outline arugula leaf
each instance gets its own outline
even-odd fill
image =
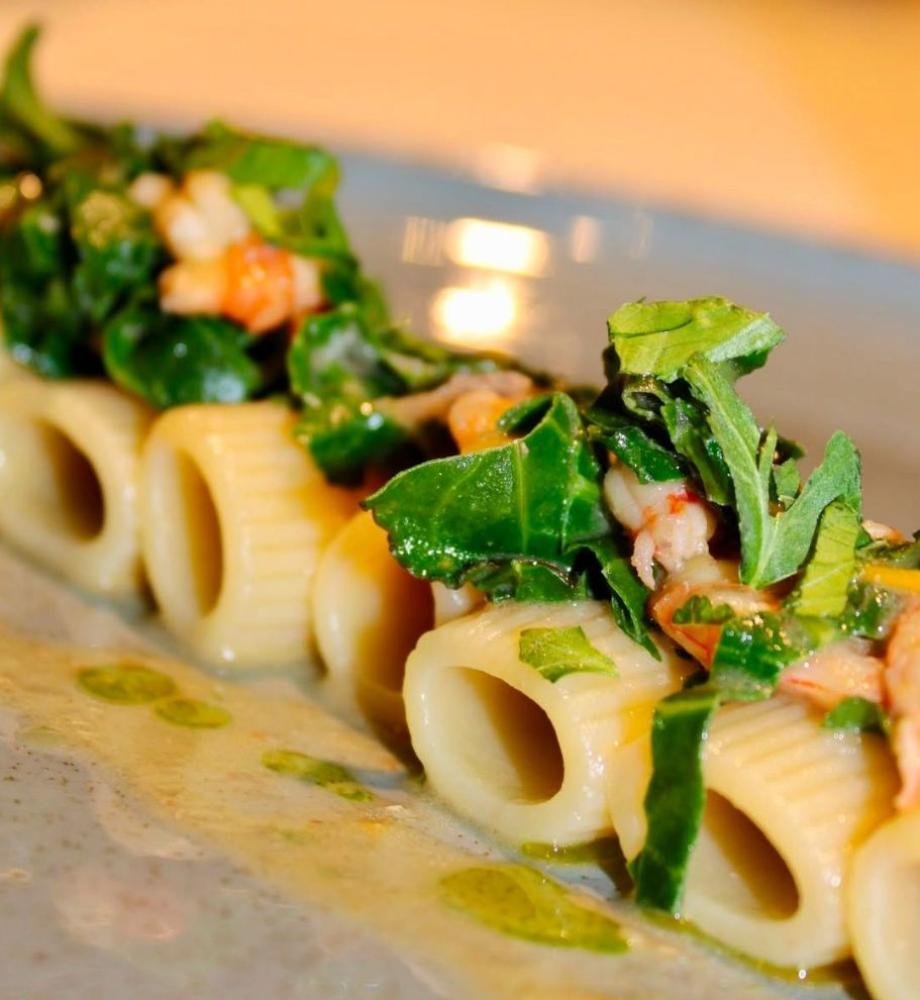
[[[705,803],[705,786],[703,776],[703,750],[708,729],[721,700],[720,693],[707,684],[671,694],[657,704],[653,720],[651,734],[653,770],[644,805],[648,823],[648,832],[644,846],[631,868],[636,885],[636,895],[639,905],[674,913],[680,903],[689,860],[700,829]]]
[[[40,35],[40,28],[36,25],[30,25],[22,32],[7,56],[3,84],[0,93],[0,112],[4,121],[11,121],[25,131],[27,139],[39,145],[44,158],[60,157],[75,152],[85,143],[85,138],[77,128],[48,109],[39,96],[32,80],[31,63],[33,49]]]
[[[824,508],[836,498],[847,497],[858,503],[860,494],[860,466],[858,454],[851,440],[839,431],[828,442],[822,464],[812,473],[801,492],[787,510],[774,514],[770,510],[770,486],[777,435],[773,430],[763,436],[750,410],[739,398],[723,369],[700,355],[690,361],[682,373],[694,394],[708,409],[708,420],[731,472],[742,544],[741,581],[755,587],[764,587],[788,577],[798,570],[808,554],[818,521]]]
[[[588,418],[592,425],[593,436],[612,452],[628,467],[634,472],[641,483],[681,480],[685,474],[675,456],[660,445],[641,428],[626,418],[595,407],[589,411]]]
[[[366,303],[347,302],[331,311],[305,318],[292,340],[287,357],[287,369],[292,390],[302,400],[303,410],[295,432],[328,478],[341,482],[359,482],[368,463],[383,466],[395,464],[411,445],[411,429],[402,426],[374,402],[382,397],[397,396],[438,386],[456,372],[495,371],[504,363],[489,356],[456,352],[420,340],[398,329],[370,325],[378,307],[370,300]]]
[[[732,502],[733,492],[730,474],[720,447],[709,427],[704,413],[696,401],[673,397],[661,408],[661,415],[671,441],[676,451],[690,462],[698,477],[707,498],[714,503],[725,506]]]
[[[101,323],[130,290],[153,283],[155,270],[162,258],[160,243],[154,232],[150,215],[121,193],[95,188],[74,206],[70,215],[71,234],[78,258],[72,274],[74,297],[84,315],[93,323]]]
[[[570,397],[555,393],[549,408],[537,427],[524,437],[503,447],[432,461],[401,473],[365,502],[379,524],[389,533],[392,552],[415,576],[440,580],[452,588],[461,586],[477,566],[516,559],[549,564],[565,576],[571,569],[565,546],[573,501],[591,484],[584,481],[583,466],[593,461],[579,414]],[[600,504],[599,469],[593,470],[598,500],[595,528],[598,537],[608,529]]]
[[[606,586],[602,587],[595,585],[592,590],[596,597],[609,600],[614,619],[622,630],[658,660],[662,657],[648,630],[645,609],[650,593],[637,576],[625,552],[625,542],[609,535],[583,542],[579,547],[578,554],[589,553],[594,559],[585,572],[590,576],[594,572],[598,572]]]
[[[852,696],[844,699],[826,714],[823,724],[825,728],[839,730],[877,733],[881,735],[888,735],[890,728],[890,717],[879,704],[858,696]]]
[[[729,620],[722,629],[710,670],[710,683],[717,689],[731,692],[732,700],[758,700],[769,697],[774,691],[784,669],[816,649],[818,641],[793,618],[765,612],[751,616]]]
[[[608,331],[624,373],[653,376],[667,382],[677,377],[693,357],[702,356],[714,362],[734,361],[745,372],[761,365],[771,349],[781,342],[785,335],[766,313],[754,312],[717,296],[680,302],[633,302],[620,307],[608,320]]]
[[[783,509],[787,509],[793,503],[801,488],[801,476],[795,458],[791,458],[774,465],[772,471],[772,478],[773,488],[776,500]]]
[[[248,399],[258,391],[262,382],[260,369],[246,352],[253,339],[244,330],[232,323],[213,316],[180,316],[161,312],[155,302],[139,299],[114,316],[103,331],[103,357],[108,374],[119,385],[145,399],[158,409],[197,402],[235,403]]]
[[[585,672],[601,673],[614,677],[619,674],[612,659],[593,646],[581,626],[549,628],[531,628],[522,630],[519,639],[519,657],[521,661],[533,667],[544,677],[553,683],[572,673]]]
[[[610,601],[616,619],[625,632],[656,656],[661,655],[649,637],[644,608],[648,593],[635,574],[606,515],[601,490],[602,471],[589,442],[578,407],[568,395],[556,393],[544,399],[527,401],[507,413],[502,425],[507,429],[536,422],[522,437],[506,445],[484,451],[431,461],[400,473],[363,504],[388,533],[392,554],[414,575],[457,587],[468,581],[501,599],[560,600],[589,595]]]
[[[857,503],[851,498],[837,498],[825,508],[820,518],[813,552],[805,566],[804,572],[789,602],[794,611],[800,615],[822,617],[836,617],[843,613],[847,604],[850,585],[856,571],[856,546],[862,530],[861,519]]]

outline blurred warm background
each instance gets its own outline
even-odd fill
[[[130,0],[5,0],[0,11],[0,44],[28,17],[40,17],[49,28],[39,55],[40,74],[52,97],[69,108],[185,124],[216,111],[253,124],[316,136],[339,146],[445,165],[521,191],[574,186],[900,255],[920,256],[920,67],[917,59],[920,5],[903,0],[749,0],[740,4],[714,0],[468,0],[444,5],[422,0]]]

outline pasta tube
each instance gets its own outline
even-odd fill
[[[892,761],[880,738],[829,730],[821,725],[821,715],[807,704],[780,696],[763,702],[726,706],[715,717],[704,751],[704,776],[708,797],[701,830],[689,866],[681,915],[721,942],[755,958],[781,966],[811,967],[844,958],[851,952],[845,919],[844,890],[851,853],[889,813],[897,783]],[[627,858],[636,856],[645,838],[645,824],[642,803],[652,768],[648,736],[622,753],[614,780],[610,784],[610,807]]]
[[[858,851],[854,859],[848,887],[848,914],[855,958],[872,994],[880,1000],[914,1000],[920,980],[920,936],[917,919],[920,902],[920,811],[902,813],[881,826]]]
[[[290,433],[295,417],[283,403],[261,402],[229,406],[195,405],[170,410],[155,422],[143,454],[143,550],[151,585],[167,626],[205,659],[241,667],[292,662],[307,656],[311,649],[310,596],[320,553],[356,506],[355,495],[329,485]]]
[[[363,511],[352,518],[339,532],[323,554],[317,571],[313,599],[313,624],[318,650],[334,686],[353,695],[371,719],[391,729],[405,730],[405,716],[401,692],[405,662],[420,635],[433,625],[433,601],[430,585],[409,575],[390,555],[386,533],[375,524],[371,514]]]
[[[23,373],[1,383],[0,397],[0,534],[34,559],[94,593],[124,598],[138,593],[142,584],[137,487],[140,446],[153,415],[147,406],[110,385],[94,381],[50,382]]]
[[[570,844],[610,832],[611,825],[605,794],[605,769],[616,750],[648,727],[655,702],[680,684],[681,668],[666,654],[658,662],[617,628],[605,603],[588,601],[568,604],[499,604],[451,622],[423,635],[407,662],[404,692],[408,725],[414,749],[424,765],[431,785],[456,811],[494,829],[506,839]],[[592,646],[615,661],[618,677],[586,672],[570,674],[553,682],[518,658],[520,635],[524,628],[581,627]]]

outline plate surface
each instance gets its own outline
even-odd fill
[[[771,312],[792,335],[765,371],[748,379],[748,397],[758,412],[815,450],[838,425],[850,431],[864,452],[868,513],[908,530],[920,521],[914,499],[920,486],[920,442],[916,382],[920,374],[920,285],[915,271],[900,265],[649,211],[645,208],[574,196],[533,197],[503,193],[431,171],[349,156],[344,163],[343,206],[358,249],[389,291],[395,314],[447,340],[499,347],[581,379],[596,381],[606,315],[620,302],[641,296],[671,299],[716,292]],[[353,922],[284,897],[215,852],[146,817],[144,810],[98,774],[32,735],[23,741],[11,716],[0,716],[0,997],[247,997],[421,997],[459,994],[426,964],[409,961]],[[6,588],[0,618],[89,644],[105,640],[117,626],[108,609],[93,608],[65,629],[54,594],[40,586],[12,597]],[[711,996],[735,997],[743,980],[749,997],[800,995],[796,990],[745,976],[730,964],[714,975]],[[664,996],[623,976],[610,996]],[[835,988],[804,995],[842,997]],[[684,958],[673,949],[667,959],[680,965]],[[524,228],[488,228],[483,221]]]

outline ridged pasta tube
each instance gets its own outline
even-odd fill
[[[3,381],[0,387],[0,534],[37,561],[92,592],[122,598],[138,594],[142,584],[137,486],[140,448],[153,414],[144,404],[108,384],[89,380],[51,382],[22,373]]]
[[[235,405],[192,405],[171,410],[155,421],[144,450],[142,465],[143,509],[143,550],[151,586],[167,626],[200,656],[210,661],[245,667],[283,664],[303,659],[311,653],[310,596],[320,553],[356,507],[354,494],[330,486],[291,432],[294,416],[282,403],[270,401]]]
[[[587,601],[563,604],[503,604],[491,606],[424,634],[407,662],[404,690],[408,725],[414,749],[426,769],[430,784],[457,812],[497,831],[505,839],[570,844],[611,832],[610,815],[605,796],[606,767],[618,748],[647,728],[655,702],[680,684],[681,669],[665,652],[659,662],[628,638],[614,623],[608,604]],[[617,664],[618,677],[586,672],[572,673],[553,683],[518,657],[522,629],[581,626],[590,642]]]
[[[386,533],[376,525],[371,514],[363,511],[352,518],[339,532],[322,555],[317,572],[313,598],[313,625],[318,649],[332,683],[338,690],[356,698],[363,711],[374,721],[392,730],[405,730],[402,688],[405,661],[420,635],[433,625],[433,600],[430,585],[409,575],[390,554]]]
[[[831,731],[821,726],[822,715],[803,702],[779,696],[763,702],[729,705],[718,711],[703,753],[707,803],[700,835],[688,869],[682,915],[714,938],[752,957],[784,967],[813,967],[846,957],[851,952],[845,919],[844,888],[852,852],[890,813],[897,783],[891,756],[879,737]],[[631,746],[620,758],[618,779],[610,785],[610,805],[626,857],[635,857],[644,841],[646,827],[642,803],[652,769],[648,737]]]
[[[915,1000],[920,984],[920,841],[920,811],[902,813],[881,826],[855,854],[847,890],[849,923],[855,958],[873,996],[880,1000]]]

